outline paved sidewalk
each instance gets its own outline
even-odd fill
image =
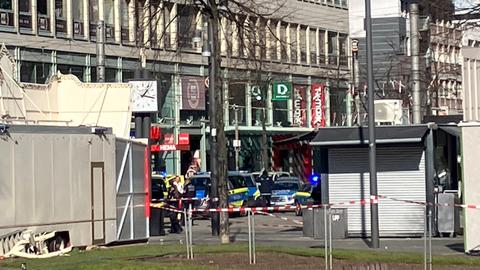
[[[295,247],[320,248],[324,248],[324,240],[305,237],[304,238],[301,225],[266,216],[256,216],[256,245],[282,246]],[[423,254],[424,250],[424,238],[392,238],[390,239],[381,239],[380,243],[381,247],[378,251],[418,252]],[[460,255],[464,254],[463,247],[463,238],[460,237],[456,238],[432,238],[432,251],[433,255]],[[194,244],[210,244],[219,243],[218,237],[211,236],[210,220],[195,220],[193,228],[193,240]],[[248,243],[248,230],[246,217],[230,218],[230,233],[232,242],[241,243]],[[368,240],[359,238],[348,238],[350,239],[333,240],[333,248],[359,250],[374,250],[369,248]],[[160,242],[167,243],[183,243],[185,239],[185,234],[168,234],[168,226],[166,230],[167,235],[162,237],[158,236],[152,237],[150,242],[156,243]],[[301,219],[301,217],[295,217],[290,213],[280,214],[289,218]]]

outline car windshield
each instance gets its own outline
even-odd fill
[[[229,176],[228,179],[229,185],[229,189],[234,189],[247,187],[247,184],[244,177],[240,176]]]
[[[191,179],[191,184],[196,187],[199,188],[203,188],[207,187],[207,186],[210,182],[210,178],[206,177],[194,177],[192,178]]]
[[[296,191],[299,190],[299,183],[291,182],[275,182],[273,186],[273,190],[292,190]]]

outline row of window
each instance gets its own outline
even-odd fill
[[[96,33],[95,23],[102,14],[106,24],[106,36],[108,42],[131,44],[135,42],[152,47],[175,50],[182,50],[200,53],[206,41],[206,24],[202,14],[196,7],[166,2],[160,5],[155,1],[148,7],[143,6],[145,2],[120,0],[118,5],[114,6],[114,0],[104,0],[104,7],[99,7],[97,0],[31,0],[36,2],[38,17],[37,29],[39,34],[55,34],[60,37],[86,38],[95,39]],[[222,54],[235,57],[262,59],[282,62],[312,65],[327,64],[338,65],[347,65],[348,38],[347,34],[321,29],[299,24],[289,24],[282,22],[243,17],[239,15],[237,23],[222,21],[221,32],[221,50]],[[32,22],[32,5],[27,1],[19,1],[19,23],[20,31],[32,31],[34,26]],[[0,0],[0,25],[14,27],[13,21],[12,0]],[[68,22],[66,11],[67,1],[71,1],[73,14],[73,22]],[[115,31],[117,25],[121,27],[120,31]],[[115,23],[115,18],[119,18],[120,22]],[[55,26],[50,25],[54,19]],[[120,16],[116,16],[116,12],[120,12]],[[83,8],[88,4],[88,10]],[[73,33],[68,33],[70,28]],[[89,12],[86,17],[85,11]]]
[[[348,9],[348,0],[296,0],[298,1],[307,2],[320,5],[325,5],[335,7],[337,8]]]

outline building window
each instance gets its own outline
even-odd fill
[[[90,33],[89,33],[91,37],[96,37],[96,24],[99,18],[99,11],[98,0],[89,0],[89,19],[90,29]]]
[[[309,36],[309,40],[310,58],[310,63],[312,64],[316,64],[317,51],[316,50],[316,30],[312,29],[311,28],[308,34]]]
[[[30,1],[27,1],[23,0],[25,1],[20,1],[18,2],[19,6],[19,11],[21,12],[30,13],[31,9],[29,8],[31,8]]]
[[[254,85],[256,86],[251,86],[250,91],[251,100],[252,116],[252,123],[250,123],[254,126],[261,126],[262,124],[263,117],[263,113],[265,110],[265,122],[267,117],[266,101],[265,103],[266,90],[260,86]]]
[[[83,36],[84,34],[84,22],[83,24],[84,18],[84,7],[83,2],[85,1],[72,1],[73,16],[74,22],[74,28],[73,26],[74,35],[79,36]]]
[[[12,0],[0,0],[0,9],[8,10],[12,10]]]
[[[38,14],[44,15],[48,15],[49,13],[49,1],[47,0],[37,0],[37,10]],[[25,2],[27,2],[26,0]]]
[[[301,63],[306,63],[307,61],[307,53],[306,34],[306,29],[302,27],[301,29],[300,27],[300,53],[300,59]]]
[[[280,31],[280,38],[279,36],[280,42],[280,52],[281,60],[288,60],[287,53],[287,47],[288,45],[286,41],[286,26],[285,24],[281,24]]]
[[[56,18],[66,18],[66,0],[55,0],[55,12]]]
[[[185,49],[190,50],[194,49],[193,42],[193,38],[195,37],[196,21],[196,17],[197,11],[191,6],[178,6],[178,45],[180,49]]]
[[[20,68],[21,78],[21,82],[33,83],[44,84],[50,78],[51,72],[51,64],[47,63],[33,62],[26,61],[22,61]]]
[[[229,98],[229,117],[231,125],[235,125],[235,111],[233,105],[236,105],[237,109],[238,125],[245,125],[246,123],[246,91],[245,93],[246,86],[244,83],[234,82],[229,84],[228,92]]]
[[[126,0],[122,0],[120,1],[121,5],[120,11],[121,27],[121,38],[122,42],[129,42],[129,8],[127,3]]]
[[[325,64],[325,58],[326,54],[325,49],[325,31],[320,29],[318,37],[319,49],[318,55],[319,59],[319,63],[321,64]]]
[[[335,32],[328,32],[328,64],[333,65],[337,65],[337,33]]]
[[[293,63],[297,63],[297,26],[295,25],[290,25],[290,45],[289,43],[291,50],[291,62]]]
[[[273,126],[277,127],[280,126],[289,126],[290,122],[288,118],[288,101],[273,101],[273,106],[272,104],[273,110]]]
[[[347,55],[348,50],[347,35],[345,35],[341,34],[339,37],[339,52],[340,56],[339,61],[340,59],[340,65],[345,66],[349,65],[348,64],[348,53]]]

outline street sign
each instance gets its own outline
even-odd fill
[[[272,100],[275,101],[285,101],[290,99],[291,98],[292,88],[292,83],[290,82],[274,82],[273,85],[273,93]]]

